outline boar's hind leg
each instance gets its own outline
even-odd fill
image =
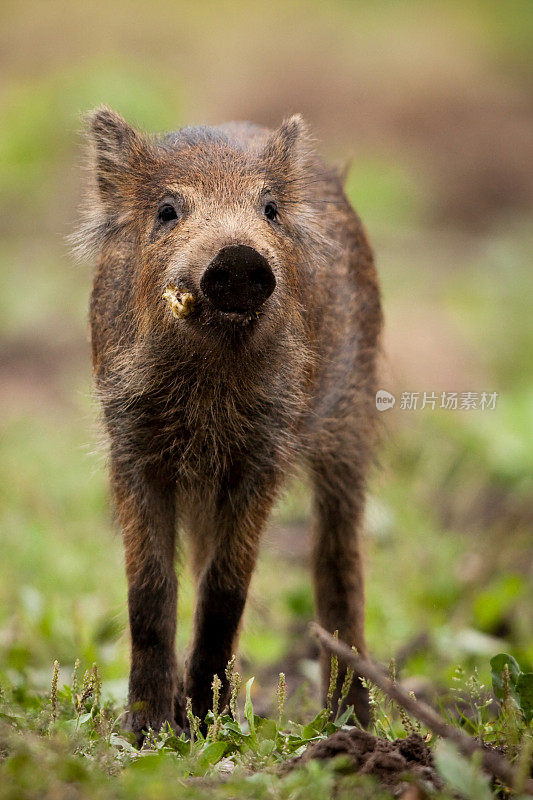
[[[220,492],[218,501],[209,521],[213,534],[209,551],[204,552],[202,560],[197,554],[198,585],[194,635],[185,678],[185,694],[191,698],[194,714],[204,721],[205,715],[212,705],[212,682],[215,673],[221,680],[220,708],[228,701],[229,689],[225,674],[225,669],[234,652],[235,644],[252,573],[255,565],[261,531],[272,502],[270,487],[262,493],[259,486],[252,487],[255,491],[249,493],[245,486],[233,476],[226,484],[226,488]]]
[[[357,649],[363,656],[366,652],[364,633],[364,591],[362,562],[360,548],[360,527],[364,501],[364,485],[363,476],[357,474],[357,468],[340,461],[328,460],[313,464],[314,495],[314,523],[313,572],[316,610],[319,622],[330,633],[338,630],[339,638]],[[366,726],[369,722],[368,692],[356,676],[345,705],[353,705],[359,721]],[[328,690],[330,675],[330,655],[323,651],[321,655],[321,666],[324,701]],[[333,701],[333,711],[336,711],[345,671],[339,666],[339,675]]]
[[[131,665],[129,687],[129,710],[128,723],[140,744],[148,727],[158,731],[165,720],[174,725],[174,700],[176,685],[176,663],[175,650],[177,583],[174,567],[175,535],[175,503],[174,486],[169,478],[155,468],[140,468],[113,463],[112,483],[124,540],[128,591],[129,618],[131,638]]]

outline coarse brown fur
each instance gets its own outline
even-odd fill
[[[360,222],[346,198],[339,179],[316,155],[304,122],[295,115],[274,132],[249,124],[234,123],[214,128],[188,128],[153,139],[137,133],[114,111],[101,107],[89,117],[91,189],[77,240],[79,250],[99,256],[90,309],[94,374],[110,442],[111,482],[124,539],[131,637],[130,723],[139,741],[148,725],[157,730],[164,721],[183,726],[183,696],[191,697],[193,710],[202,720],[210,705],[213,674],[224,680],[224,668],[232,655],[263,528],[284,478],[296,460],[307,465],[314,492],[313,578],[319,623],[365,653],[363,580],[360,550],[360,532],[367,476],[375,439],[376,362],[381,324],[380,296],[371,250]],[[245,244],[265,258],[276,278],[276,289],[255,313],[219,313],[199,289],[201,276],[222,247]],[[177,584],[174,560],[177,529],[189,535],[198,587],[194,634],[184,677],[178,678],[175,651]],[[192,313],[177,320],[162,297],[169,284],[195,297]],[[362,723],[368,722],[367,692],[357,679],[348,698]],[[166,197],[178,211],[171,224],[161,222],[158,209]],[[272,220],[265,218],[265,202],[275,202],[279,216]],[[329,681],[329,662],[324,654],[322,668],[324,693]],[[340,670],[337,695],[345,675]]]

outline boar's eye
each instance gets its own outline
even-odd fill
[[[277,205],[274,201],[270,201],[265,204],[264,210],[264,214],[266,218],[270,221],[276,221],[279,217]]]
[[[158,210],[158,221],[164,224],[169,223],[177,219],[178,215],[176,210],[174,206],[170,203],[166,202],[161,205]]]

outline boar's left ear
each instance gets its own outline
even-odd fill
[[[263,154],[268,168],[275,170],[277,174],[283,177],[282,172],[286,173],[288,178],[292,177],[295,172],[304,171],[310,160],[313,151],[308,127],[300,114],[295,114],[284,121],[280,127],[272,133],[267,142]]]

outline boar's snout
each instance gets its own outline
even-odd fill
[[[245,313],[257,310],[273,292],[276,285],[275,276],[267,260],[253,248],[245,245],[233,245],[222,248],[206,269],[200,281],[200,287],[204,295],[218,311]]]

